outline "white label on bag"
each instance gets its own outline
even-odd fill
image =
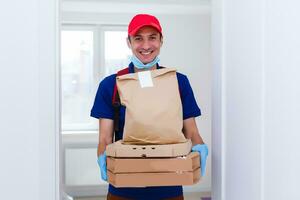
[[[144,71],[142,72],[138,72],[138,76],[141,88],[148,87],[153,87],[153,83],[151,73],[150,71]]]

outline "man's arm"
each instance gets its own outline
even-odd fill
[[[187,139],[191,139],[192,141],[193,146],[192,149],[193,152],[199,152],[200,156],[201,175],[202,176],[206,175],[205,174],[206,168],[206,161],[208,154],[208,148],[206,144],[205,145],[200,135],[196,125],[195,118],[189,118],[183,121],[183,132],[185,136]]]
[[[112,143],[113,137],[113,135],[114,121],[110,119],[106,119],[102,118],[104,119],[99,119],[99,140],[97,152],[97,156],[99,157],[105,150],[107,145],[111,143]]]
[[[193,117],[183,120],[183,132],[185,136],[187,139],[191,139],[193,145],[198,144],[204,144],[203,140],[199,133],[196,123],[195,119],[196,118]]]

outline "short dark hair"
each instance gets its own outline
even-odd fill
[[[127,36],[129,37],[127,37],[130,43],[131,43],[130,35]],[[162,34],[160,33],[159,32],[160,36],[160,41],[162,38]]]

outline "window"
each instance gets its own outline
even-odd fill
[[[61,34],[61,64],[62,106],[62,131],[66,133],[69,131],[72,133],[77,132],[96,131],[98,127],[98,122],[90,117],[90,112],[98,85],[102,78],[109,75],[117,72],[118,70],[128,66],[130,54],[130,51],[126,43],[127,31],[125,31],[123,27],[114,27],[92,26],[88,27],[84,26],[80,27],[70,26],[63,26]]]
[[[119,70],[128,66],[130,55],[131,55],[130,50],[127,46],[126,41],[127,36],[127,32],[125,31],[117,31],[107,30],[109,31],[104,31],[105,55],[105,74],[106,76],[116,72]]]

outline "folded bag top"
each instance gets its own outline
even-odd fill
[[[186,140],[182,132],[183,124],[183,120],[182,107],[178,84],[176,73],[176,69],[172,68],[163,68],[154,70],[128,74],[117,77],[117,86],[120,98],[121,104],[126,107],[125,120],[125,124],[123,134],[123,144],[170,144],[186,142]]]

